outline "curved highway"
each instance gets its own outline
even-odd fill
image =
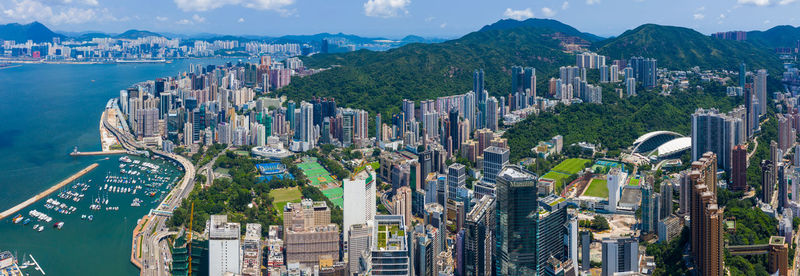
[[[132,260],[141,270],[140,275],[169,275],[169,271],[166,264],[166,259],[169,254],[169,250],[163,251],[159,244],[165,237],[175,233],[168,231],[165,225],[165,221],[171,214],[189,194],[194,186],[195,171],[195,167],[189,160],[182,156],[153,149],[144,147],[129,134],[114,127],[108,122],[105,111],[101,117],[104,127],[116,137],[122,147],[130,151],[134,151],[143,148],[149,149],[156,155],[173,160],[182,166],[184,170],[184,175],[179,185],[171,190],[165,199],[153,210],[151,210],[151,219],[146,222],[142,230],[136,236],[132,237],[135,242],[142,236],[141,250],[142,254],[138,257],[134,254]]]

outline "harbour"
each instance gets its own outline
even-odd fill
[[[4,70],[0,77],[0,96],[9,97],[23,95],[16,102],[0,101],[0,116],[13,119],[0,125],[0,154],[6,157],[0,160],[0,199],[0,210],[9,209],[94,163],[98,163],[98,167],[45,198],[0,221],[0,251],[5,250],[33,255],[48,275],[139,275],[139,269],[131,263],[132,235],[138,220],[166,198],[166,192],[174,183],[166,184],[158,188],[154,196],[145,195],[145,184],[132,195],[133,189],[126,193],[99,190],[97,183],[105,182],[106,176],[134,178],[139,177],[121,173],[119,158],[128,154],[81,156],[69,156],[76,146],[83,152],[110,150],[102,147],[98,139],[101,135],[98,125],[104,107],[109,99],[133,83],[187,70],[190,64],[220,64],[238,59],[184,59],[169,63],[114,65],[54,65],[32,64]],[[45,208],[47,197],[78,209],[67,216]],[[178,177],[182,172],[170,161],[130,156],[132,160],[148,161],[157,165]],[[80,202],[59,198],[58,194],[68,190],[84,194]],[[32,218],[28,212],[35,209],[53,218],[49,224]],[[92,210],[88,207],[99,197],[106,198],[110,201],[99,210]],[[85,191],[70,188],[78,182],[91,186]],[[44,275],[29,266],[23,273],[31,275]],[[109,183],[109,187],[134,188],[139,184],[134,185],[114,184]],[[10,222],[18,213],[26,217],[17,224]],[[53,229],[53,224],[60,221],[65,222],[61,230]],[[27,108],[38,105],[48,107],[45,111]],[[36,224],[44,228],[42,232],[32,229]],[[141,200],[138,207],[132,205],[136,197]],[[48,81],[44,81],[38,76],[48,76]],[[118,207],[118,210],[105,210],[109,207]],[[32,219],[27,225],[23,225],[25,219]],[[130,171],[129,164],[124,171]]]
[[[34,203],[46,197],[52,193],[60,189],[70,183],[81,177],[92,170],[97,168],[98,164],[94,163],[75,174],[42,192],[31,198],[7,210],[0,213],[0,221],[9,216],[16,213]]]

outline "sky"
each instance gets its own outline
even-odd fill
[[[340,32],[364,36],[398,38],[411,34],[429,37],[453,38],[461,36],[504,18],[525,19],[533,17],[556,19],[580,30],[602,36],[614,36],[645,23],[690,27],[706,34],[731,30],[764,30],[777,25],[799,25],[800,21],[800,0],[383,0],[0,0],[0,23],[27,23],[38,20],[54,30],[71,32],[94,31],[117,33],[130,29],[141,29],[159,32],[190,34],[206,33],[240,35],[259,35],[276,36],[294,34],[336,33]]]

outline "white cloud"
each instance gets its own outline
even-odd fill
[[[245,22],[245,19],[244,18],[240,18],[236,21],[239,23],[241,23]]]
[[[547,7],[543,7],[541,10],[542,14],[544,14],[545,17],[552,17],[557,13],[551,9]]]
[[[771,21],[770,20],[766,20],[762,23],[766,25],[771,23]]]
[[[738,0],[737,3],[742,4],[746,4],[760,6],[765,6],[770,5],[770,0]]]
[[[425,20],[425,22],[431,22],[437,18],[432,16],[431,17],[427,17]]]
[[[176,21],[175,23],[181,25],[192,25],[202,23],[204,22],[206,18],[201,16],[197,14],[194,14],[190,19],[186,19],[186,18]]]
[[[441,23],[439,27],[441,28],[445,28],[447,25],[447,23],[442,23],[442,25]]]
[[[720,14],[719,17],[719,19],[725,19],[726,17],[726,15],[724,14]]]
[[[201,16],[197,15],[199,14],[195,14],[192,16],[192,20],[197,23],[201,23],[205,21],[205,18]]]
[[[294,0],[173,0],[178,7],[180,9],[187,12],[192,11],[206,11],[216,9],[228,5],[237,5],[252,9],[263,10],[273,10],[281,12],[286,12],[283,8],[294,3]]]
[[[511,8],[507,8],[504,13],[504,17],[519,20],[523,20],[534,17],[534,14],[529,7],[523,10],[512,10]]]
[[[372,17],[380,17],[385,18],[396,17],[404,14],[408,14],[407,6],[411,3],[411,0],[369,0],[363,4],[364,10],[365,15]]]
[[[75,5],[67,6],[71,1],[58,1],[49,3],[45,3],[35,0],[14,0],[8,6],[0,8],[0,13],[12,20],[21,21],[39,21],[54,25],[69,24],[78,24],[90,22],[121,21],[112,15],[108,9],[77,7]],[[97,1],[85,0],[79,2],[84,5],[96,5]]]
[[[705,15],[701,13],[697,13],[693,14],[694,21],[695,20],[701,20],[705,18]]]
[[[163,22],[168,20],[169,19],[168,17],[156,16],[155,20],[156,19],[158,21],[159,21]]]
[[[737,0],[737,4],[742,4],[758,6],[770,6],[775,4],[782,5],[786,5],[791,4],[797,1],[798,0],[744,0]]]
[[[588,5],[592,5],[600,3],[600,0],[586,0],[586,4]]]
[[[566,1],[561,5],[561,9],[564,10],[568,9],[569,7],[569,3],[570,2]]]

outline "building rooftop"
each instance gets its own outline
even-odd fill
[[[210,226],[209,235],[211,239],[238,239],[240,234],[240,223],[231,223],[227,222],[227,215],[212,215],[210,218]]]
[[[498,175],[498,177],[504,178],[508,180],[517,181],[536,181],[537,176],[531,172],[526,170],[519,166],[507,166],[502,169]]]
[[[405,251],[408,249],[406,243],[406,235],[403,216],[391,215],[383,215],[379,216],[376,216],[375,220],[377,225],[375,233],[376,237],[373,249],[375,251]]]

